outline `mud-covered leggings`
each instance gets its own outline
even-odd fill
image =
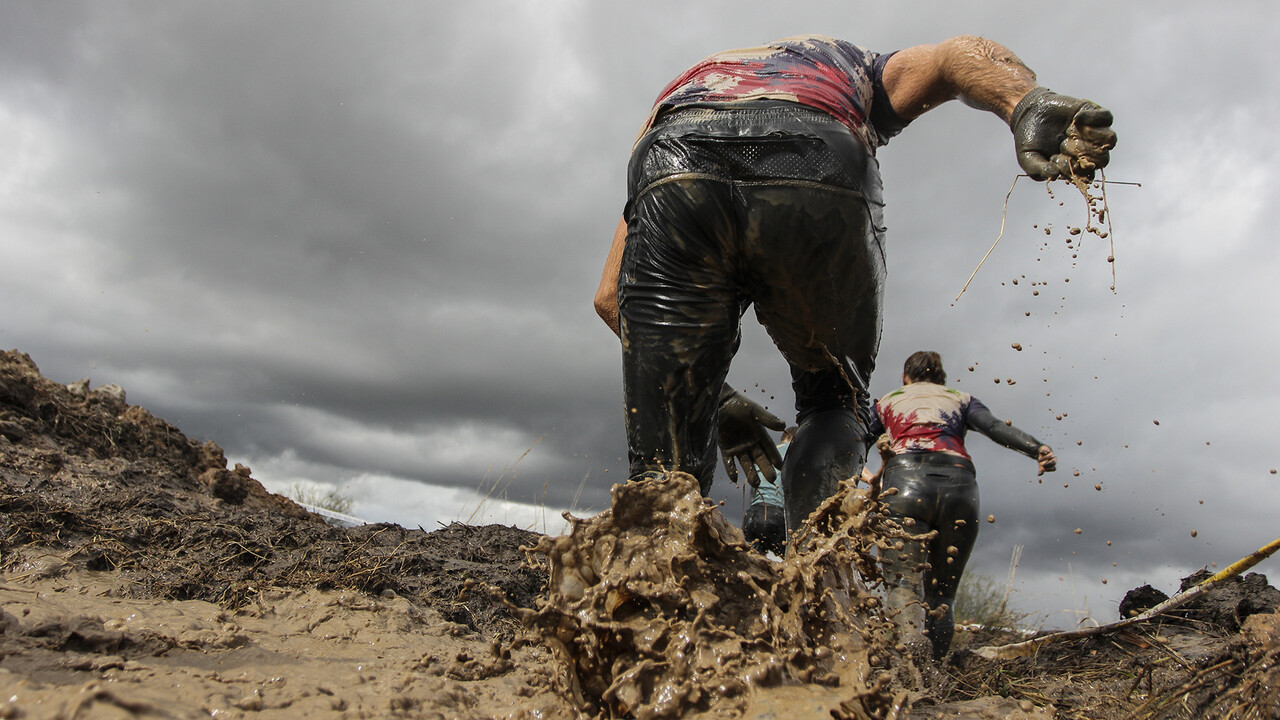
[[[878,348],[885,261],[874,218],[879,212],[863,192],[875,162],[864,148],[860,158],[849,159],[857,140],[833,118],[795,106],[746,110],[682,111],[649,133],[633,153],[627,219],[628,234],[618,283],[629,457],[633,479],[653,471],[680,470],[695,475],[707,493],[716,469],[717,400],[740,341],[740,318],[750,304],[791,367],[799,426],[783,472],[787,527],[796,528],[842,479],[859,473],[865,459],[866,387]],[[848,147],[834,147],[843,136]]]
[[[910,603],[922,601],[930,612],[922,624],[932,644],[934,657],[940,660],[949,649],[954,631],[953,608],[960,579],[978,534],[979,495],[974,467],[968,459],[946,453],[932,452],[896,455],[886,463],[882,481],[883,490],[896,489],[898,493],[882,497],[892,518],[900,522],[909,517],[915,522],[905,528],[914,535],[937,531],[933,540],[923,542],[905,541],[902,550],[889,548],[880,554],[890,583],[888,606],[892,612],[903,612],[905,617],[919,616],[910,609]],[[945,611],[938,611],[945,604]]]

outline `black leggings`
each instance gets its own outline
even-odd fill
[[[651,471],[680,470],[696,475],[707,493],[715,471],[717,400],[740,340],[740,319],[750,304],[791,367],[799,428],[783,472],[787,525],[794,530],[842,479],[858,474],[865,460],[866,388],[879,344],[884,262],[874,207],[864,190],[869,152],[854,161],[808,126],[839,124],[814,111],[769,109],[710,112],[713,122],[683,127],[678,117],[656,129],[639,144],[632,160],[625,251],[618,285],[629,454],[632,478]],[[762,127],[785,130],[759,136]]]
[[[744,515],[742,526],[743,534],[751,545],[760,553],[772,552],[779,556],[784,555],[787,535],[782,508],[765,503],[757,503],[749,506]]]
[[[886,463],[882,481],[883,491],[896,488],[898,493],[881,498],[887,504],[890,516],[899,521],[910,517],[915,523],[906,528],[915,535],[935,531],[938,535],[924,543],[906,543],[902,550],[887,549],[880,555],[887,563],[886,574],[901,587],[912,589],[931,611],[944,605],[948,608],[936,618],[932,612],[925,626],[933,646],[934,656],[940,659],[949,649],[954,631],[953,609],[959,582],[979,531],[979,496],[974,466],[968,459],[946,453],[932,452],[896,455]]]

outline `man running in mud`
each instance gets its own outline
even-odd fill
[[[724,383],[739,342],[739,321],[750,304],[790,365],[799,427],[782,474],[787,529],[795,531],[841,479],[856,476],[864,465],[869,403],[867,389],[879,345],[884,267],[881,183],[874,151],[924,112],[954,98],[995,115],[1011,127],[1017,161],[1034,180],[1091,176],[1106,163],[1116,140],[1110,112],[1090,102],[1052,92],[1008,49],[983,37],[963,36],[882,55],[823,36],[805,36],[710,56],[672,81],[660,94],[633,150],[628,173],[628,201],[612,243],[595,301],[597,311],[622,339],[625,411],[631,479],[678,469],[696,476],[705,495],[713,479],[717,439],[731,480],[740,465],[750,483],[775,478],[780,459],[766,428],[780,431],[785,423]]]

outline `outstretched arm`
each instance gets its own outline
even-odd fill
[[[1019,100],[1037,86],[1035,73],[1008,49],[997,43],[978,36],[957,36],[934,45],[919,45],[899,51],[885,64],[883,81],[891,103],[899,115],[910,120],[949,100],[958,99],[975,108],[991,111],[1007,122]]]
[[[1049,446],[1039,441],[1029,434],[1013,426],[1011,422],[1001,420],[993,415],[987,407],[975,399],[967,415],[967,423],[968,427],[981,433],[999,444],[1036,460],[1041,473],[1055,471],[1057,457]]]
[[[895,53],[884,66],[883,82],[891,103],[898,114],[908,121],[949,100],[958,99],[973,107],[992,112],[1009,124],[1013,131],[1019,164],[1033,179],[1042,180],[1075,176],[1092,178],[1095,169],[1105,167],[1117,138],[1111,127],[1113,114],[1091,102],[1055,93],[1036,84],[1036,74],[1005,46],[984,38],[968,35],[951,38],[935,45],[914,46]]]

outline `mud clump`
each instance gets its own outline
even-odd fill
[[[700,496],[697,480],[685,473],[672,473],[660,478],[613,486],[612,509],[588,520],[572,518],[569,535],[543,538],[530,552],[549,565],[548,597],[533,611],[520,611],[521,619],[555,651],[564,669],[559,681],[581,711],[592,715],[603,710],[611,717],[649,718],[795,716],[797,705],[824,715],[848,718],[885,718],[906,699],[903,689],[893,690],[889,666],[895,654],[896,631],[881,611],[880,597],[869,587],[880,579],[869,551],[876,517],[867,494],[848,483],[816,513],[812,528],[798,539],[782,563],[774,563],[750,548],[737,528],[727,522],[714,504]]]

